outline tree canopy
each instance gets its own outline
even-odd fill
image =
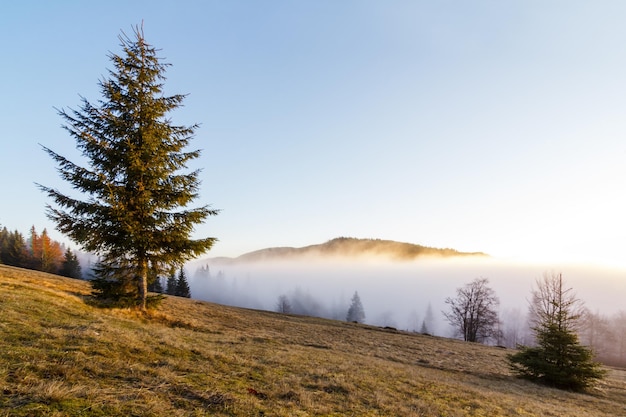
[[[161,275],[210,249],[216,238],[190,239],[194,226],[219,212],[207,206],[193,208],[187,207],[198,195],[199,184],[198,171],[187,172],[187,162],[200,157],[200,150],[186,150],[198,126],[179,126],[170,122],[169,113],[182,105],[185,96],[180,94],[165,96],[163,92],[164,73],[169,64],[163,63],[155,48],[145,41],[143,28],[135,27],[132,38],[123,33],[119,37],[123,53],[109,55],[113,67],[99,84],[103,99],[94,104],[83,98],[79,110],[60,110],[59,114],[65,122],[64,128],[75,141],[77,147],[88,162],[88,166],[81,166],[48,148],[43,148],[57,164],[61,178],[86,197],[77,199],[54,188],[39,186],[56,203],[55,207],[48,205],[48,216],[56,223],[57,229],[82,246],[85,250],[100,255],[100,264],[96,271],[99,279],[118,280],[124,285],[127,296],[134,297],[141,308],[146,308],[148,277]]]

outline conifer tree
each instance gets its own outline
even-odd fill
[[[100,280],[118,280],[120,285],[141,309],[146,309],[148,277],[152,270],[159,274],[209,250],[215,238],[190,239],[194,226],[219,212],[206,206],[190,209],[189,204],[197,198],[199,186],[198,171],[184,172],[188,162],[199,157],[200,150],[186,150],[198,125],[181,126],[171,123],[169,113],[182,105],[185,95],[164,96],[163,91],[166,65],[157,55],[157,50],[145,41],[143,28],[135,27],[132,38],[123,33],[119,37],[123,53],[109,55],[113,66],[108,77],[99,82],[102,98],[95,105],[83,98],[79,110],[58,111],[65,122],[64,129],[75,139],[78,149],[89,162],[87,166],[80,166],[48,148],[43,148],[58,164],[61,177],[75,189],[85,194],[87,198],[79,199],[49,187],[39,186],[55,202],[57,207],[48,206],[48,215],[56,224],[58,230],[66,234],[86,251],[98,254],[101,260],[95,271]],[[113,287],[101,284],[100,290]]]
[[[10,232],[9,234],[7,227],[3,227],[0,231],[0,264],[5,263],[6,263],[5,259],[7,255],[6,255],[8,251]]]
[[[19,231],[10,232],[4,227],[2,234],[2,244],[1,255],[2,262],[8,265],[20,267],[28,267],[29,265],[27,247],[23,236]]]
[[[422,327],[420,330],[421,333],[433,335],[435,334],[435,320],[432,306],[431,302],[429,302],[426,309],[424,319],[422,323]]]
[[[575,390],[583,390],[602,377],[605,373],[598,363],[593,361],[593,352],[588,348],[580,344],[575,330],[583,311],[581,302],[572,293],[572,288],[565,289],[561,274],[551,276],[545,275],[543,281],[537,281],[537,288],[534,292],[530,310],[537,346],[533,347],[521,346],[520,351],[508,357],[511,369],[519,375],[524,378],[560,388]]]
[[[351,304],[347,312],[346,321],[351,322],[363,323],[365,319],[365,315],[363,306],[359,297],[358,292],[355,292],[351,300]]]
[[[46,229],[44,229],[40,237],[41,253],[41,271],[52,273],[58,273],[61,267],[63,260],[63,252],[60,243],[55,241],[50,238]]]
[[[156,279],[148,286],[149,290],[149,291],[162,294],[164,291],[162,284],[161,278],[160,277],[156,277]]]
[[[33,225],[30,230],[29,247],[29,268],[36,270],[41,270],[42,264],[43,252],[42,241],[40,236],[37,232],[35,226]]]
[[[71,249],[67,248],[65,252],[64,257],[59,274],[71,278],[82,279],[82,275],[81,266],[79,261],[75,253]]]
[[[168,277],[166,287],[166,294],[171,295],[176,295],[177,282],[176,271],[174,268],[172,268]]]
[[[190,287],[189,287],[184,268],[181,267],[179,273],[178,278],[176,284],[176,288],[175,295],[177,296],[189,298],[191,297]]]

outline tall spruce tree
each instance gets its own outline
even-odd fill
[[[103,98],[93,105],[83,97],[80,110],[58,111],[65,122],[64,128],[76,141],[77,147],[89,162],[88,167],[79,166],[48,148],[43,148],[58,164],[61,177],[88,197],[82,200],[45,186],[39,186],[59,207],[48,206],[48,217],[56,222],[57,228],[88,251],[98,254],[101,260],[96,272],[99,279],[118,280],[141,309],[146,309],[148,277],[152,270],[159,275],[210,249],[216,238],[190,239],[194,226],[219,212],[206,206],[195,208],[187,207],[197,196],[199,186],[198,171],[184,172],[188,162],[200,156],[200,150],[185,151],[198,125],[180,126],[172,124],[168,113],[182,105],[185,95],[164,96],[163,91],[164,72],[168,65],[157,56],[157,50],[145,41],[143,27],[136,26],[132,38],[123,33],[119,37],[123,54],[109,54],[114,69],[109,70],[109,77],[98,82]]]
[[[171,295],[176,295],[177,282],[176,271],[174,268],[171,268],[170,272],[167,279],[166,286],[166,294]]]
[[[190,287],[189,286],[184,269],[184,268],[180,267],[178,278],[176,282],[176,286],[175,295],[177,296],[189,298],[191,297]]]

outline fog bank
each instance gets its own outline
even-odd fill
[[[473,258],[427,258],[404,262],[375,259],[314,259],[267,262],[225,263],[208,260],[194,262],[187,265],[190,286],[193,298],[229,305],[275,311],[279,295],[287,295],[295,312],[306,311],[312,315],[344,320],[352,295],[358,290],[366,315],[365,323],[418,331],[425,319],[430,333],[451,337],[452,331],[442,317],[441,311],[446,309],[445,298],[455,296],[456,289],[478,277],[486,277],[500,300],[500,310],[503,320],[510,320],[525,314],[533,285],[545,272],[561,272],[567,285],[573,289],[591,311],[610,315],[625,307],[623,301],[626,294],[626,270],[605,268],[588,265],[562,265],[528,264],[485,257]],[[428,315],[429,306],[433,316]]]

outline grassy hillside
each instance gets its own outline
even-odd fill
[[[100,309],[85,302],[90,289],[86,282],[2,266],[0,270],[0,416],[437,416],[626,416],[626,371],[611,369],[608,379],[589,394],[576,394],[540,387],[510,376],[502,349],[425,336],[401,333],[362,325],[226,307],[169,296],[159,311],[146,316],[129,310]]]

